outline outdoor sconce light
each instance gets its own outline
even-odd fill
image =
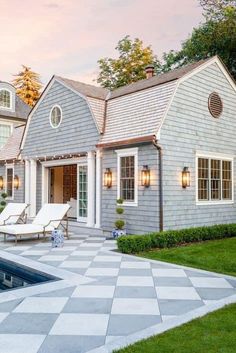
[[[15,175],[14,178],[14,188],[17,189],[19,188],[19,179],[18,175]]]
[[[190,186],[190,170],[189,172],[188,167],[184,167],[183,171],[182,172],[182,187],[185,188]]]
[[[144,165],[142,170],[141,173],[141,185],[147,187],[151,186],[150,185],[150,170],[148,166],[149,165]]]
[[[112,184],[112,172],[110,168],[106,168],[106,170],[104,174],[104,186],[108,188],[111,188]]]
[[[0,190],[3,190],[4,186],[4,181],[2,176],[0,176]]]

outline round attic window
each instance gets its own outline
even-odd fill
[[[53,128],[58,128],[61,123],[62,119],[62,111],[60,107],[61,106],[56,105],[51,109],[50,116],[50,123]]]
[[[211,114],[214,118],[219,118],[222,113],[223,109],[223,103],[221,99],[221,98],[218,93],[214,92],[212,93],[211,93],[208,100],[208,104],[209,110]]]

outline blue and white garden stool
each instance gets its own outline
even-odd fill
[[[64,235],[62,231],[63,230],[53,230],[52,233],[51,239],[52,243],[52,247],[55,248],[63,247],[64,243]]]

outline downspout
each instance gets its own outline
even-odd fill
[[[163,222],[164,223],[163,204],[163,150],[161,146],[159,144],[155,138],[152,143],[153,143],[154,147],[158,150],[159,154],[159,177],[160,181],[159,200],[159,224],[160,231],[163,231],[164,226]]]

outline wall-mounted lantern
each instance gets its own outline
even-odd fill
[[[16,189],[20,188],[19,187],[19,179],[18,175],[15,175],[14,178],[14,182],[13,182],[15,190]]]
[[[104,186],[108,188],[111,188],[112,184],[112,172],[110,168],[106,168],[106,170],[104,174]]]
[[[144,165],[142,170],[141,173],[141,185],[147,187],[151,186],[150,185],[150,170],[148,166],[149,165]]]
[[[185,188],[190,186],[190,172],[188,168],[189,167],[184,167],[183,171],[182,172],[182,187]]]
[[[4,181],[3,176],[0,176],[0,190],[3,190],[4,186]]]

